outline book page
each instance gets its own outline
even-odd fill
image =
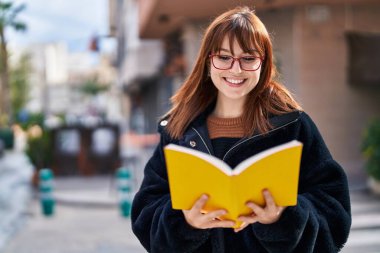
[[[168,149],[164,149],[168,173],[170,190],[172,201],[172,205],[174,209],[190,209],[194,203],[202,194],[206,194],[210,197],[205,210],[213,210],[221,208],[225,208],[230,205],[228,196],[229,188],[231,185],[231,178],[215,167],[211,163],[196,156],[191,155],[179,151]]]
[[[244,212],[246,202],[251,201],[264,207],[265,203],[262,193],[262,189],[268,189],[274,198],[277,205],[282,206],[289,206],[296,205],[297,201],[298,182],[301,153],[301,146],[298,146],[279,151],[256,162],[249,167],[240,174],[233,177],[233,186],[236,190],[236,204],[241,211]]]
[[[294,147],[302,147],[302,143],[298,141],[294,140],[265,150],[245,160],[236,166],[236,167],[232,172],[233,175],[237,175],[241,173],[250,166],[254,163],[277,152]]]
[[[209,163],[214,167],[220,170],[225,174],[228,175],[232,175],[232,169],[225,162],[218,158],[210,155],[203,152],[184,147],[178,145],[172,144],[165,146],[164,150],[174,150],[183,153],[198,157],[200,159],[204,160],[204,161]]]

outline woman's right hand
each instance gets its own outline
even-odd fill
[[[219,217],[223,215],[227,214],[227,211],[222,209],[213,211],[206,213],[202,213],[201,211],[204,206],[208,200],[208,196],[204,194],[194,203],[193,207],[189,210],[182,210],[184,214],[186,220],[189,225],[195,228],[201,229],[218,228],[230,228],[234,226],[235,222],[228,220],[220,220]]]

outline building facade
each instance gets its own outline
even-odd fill
[[[363,169],[363,158],[360,151],[360,146],[363,132],[369,120],[380,116],[380,93],[379,60],[380,45],[379,41],[380,27],[380,1],[368,0],[369,1],[348,0],[322,1],[278,0],[271,1],[259,0],[257,1],[242,1],[238,3],[247,5],[255,9],[257,14],[266,26],[273,39],[276,64],[280,72],[282,81],[294,94],[303,107],[312,117],[318,126],[335,159],[345,168],[352,184],[359,184],[365,180]],[[226,10],[235,7],[233,1],[223,0],[200,1],[180,0],[174,3],[169,0],[141,0],[132,2],[138,5],[138,33],[141,41],[160,40],[163,45],[160,65],[152,82],[144,88],[144,81],[136,85],[141,87],[141,94],[148,100],[162,93],[161,99],[166,99],[175,91],[192,68],[197,55],[204,30],[212,18]],[[152,117],[148,112],[152,105],[148,102],[144,117]],[[158,111],[163,112],[169,105],[165,104],[161,109],[156,109],[156,117]]]

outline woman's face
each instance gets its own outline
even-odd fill
[[[210,72],[211,78],[215,86],[218,90],[218,100],[228,101],[245,100],[249,92],[252,91],[259,81],[261,68],[261,62],[259,62],[258,69],[254,71],[247,71],[241,68],[239,63],[236,59],[233,64],[232,68],[225,70],[221,70],[215,67],[211,61],[210,64]],[[255,59],[254,57],[258,57],[258,55],[254,55],[243,51],[240,47],[238,43],[235,39],[231,48],[233,48],[234,56],[230,50],[229,38],[226,35],[222,43],[220,52],[214,53],[222,56],[232,56],[236,58],[244,57],[241,62],[245,61],[244,65]],[[225,58],[218,58],[222,61],[228,58],[224,57]],[[216,60],[214,56],[214,64]]]

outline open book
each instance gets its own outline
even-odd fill
[[[165,145],[164,150],[168,173],[170,191],[173,209],[182,209],[186,210],[190,209],[198,198],[203,194],[207,194],[209,199],[203,210],[205,212],[218,209],[224,209],[228,211],[228,214],[220,218],[236,221],[240,215],[248,215],[253,211],[245,205],[246,202],[251,201],[260,205],[265,205],[265,201],[262,194],[262,189],[268,189],[273,196],[275,201],[278,206],[291,206],[297,204],[297,197],[299,170],[301,158],[302,147],[302,143],[294,140],[268,149],[246,159],[232,169],[223,161],[217,158],[202,152],[173,144]],[[237,221],[236,228],[241,224]]]

